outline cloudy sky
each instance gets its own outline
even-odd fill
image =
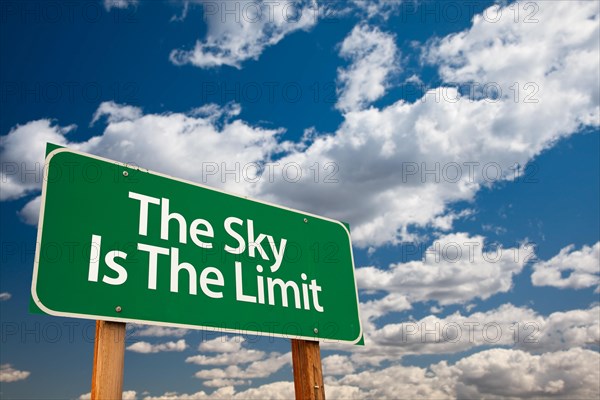
[[[0,3],[1,79],[0,97],[1,221],[0,309],[1,313],[0,394],[2,398],[88,398],[93,354],[94,321],[33,315],[28,312],[45,144],[49,142],[350,223],[366,346],[321,344],[327,398],[598,398],[600,393],[599,138],[600,8],[596,1],[347,1],[154,1],[122,0],[50,2],[4,0]],[[290,347],[288,340],[130,324],[128,331],[123,398],[172,399],[195,398],[290,398],[293,394]]]

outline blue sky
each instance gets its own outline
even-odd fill
[[[89,391],[93,350],[93,321],[28,314],[45,142],[54,143],[238,193],[350,222],[366,347],[322,345],[327,398],[528,398],[533,397],[598,398],[600,328],[599,195],[599,5],[588,1],[493,2],[411,1],[292,2],[148,1],[105,1],[78,2],[1,1],[0,113],[1,201],[0,309],[1,313],[0,392],[1,398],[85,398]],[[289,341],[243,335],[234,337],[208,332],[128,326],[124,398],[288,398],[293,394]],[[252,182],[241,175],[222,175],[223,169],[254,163],[273,166],[275,176]],[[303,172],[297,181],[287,175],[290,166]],[[206,174],[216,164],[219,174]]]

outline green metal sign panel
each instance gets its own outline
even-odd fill
[[[337,221],[253,200],[65,148],[48,149],[42,197],[32,288],[32,299],[40,310],[50,315],[128,322],[133,322],[283,337],[358,343],[362,336],[350,236],[345,225]]]

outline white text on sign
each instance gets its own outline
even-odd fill
[[[316,279],[309,280],[307,274],[300,273],[300,282],[263,276],[264,269],[262,264],[256,264],[256,292],[251,293],[244,289],[244,270],[241,262],[236,261],[234,266],[235,272],[235,292],[237,301],[273,306],[280,304],[284,307],[289,307],[291,303],[297,309],[325,311],[319,302],[319,294],[322,289],[317,283]],[[187,274],[189,286],[187,291],[189,295],[198,295],[198,285],[203,295],[217,300],[224,297],[223,288],[226,284],[222,271],[214,266],[205,266],[199,274],[193,264],[180,260],[180,252],[178,247],[163,247],[138,242],[137,250],[146,254],[148,258],[148,274],[147,289],[158,290],[158,270],[161,265],[168,264],[170,273],[169,290],[174,293],[180,293],[179,281],[182,271]],[[188,239],[200,249],[213,249],[215,237],[213,226],[208,220],[199,218],[193,220],[190,224],[182,214],[171,211],[169,198],[159,198],[129,191],[129,198],[139,202],[138,234],[143,237],[148,237],[148,222],[153,218],[160,218],[160,240],[171,241],[176,237],[179,244],[188,244]],[[244,220],[231,215],[223,220],[223,227],[228,236],[236,242],[235,246],[224,245],[223,250],[228,253],[238,255],[245,254],[263,264],[267,261],[271,273],[277,272],[283,263],[287,239],[281,238],[277,243],[272,235],[256,232],[254,220],[248,219]],[[126,260],[127,253],[116,250],[102,252],[102,239],[100,235],[92,235],[91,242],[92,247],[88,272],[88,281],[99,282],[101,266],[110,270],[109,275],[103,274],[100,282],[111,285],[123,285],[127,280],[127,270],[116,260],[121,259]],[[102,255],[105,262],[101,265]]]

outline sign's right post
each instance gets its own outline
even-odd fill
[[[294,380],[295,396],[297,400],[325,400],[325,396],[319,341],[314,341],[292,339],[291,342]]]

